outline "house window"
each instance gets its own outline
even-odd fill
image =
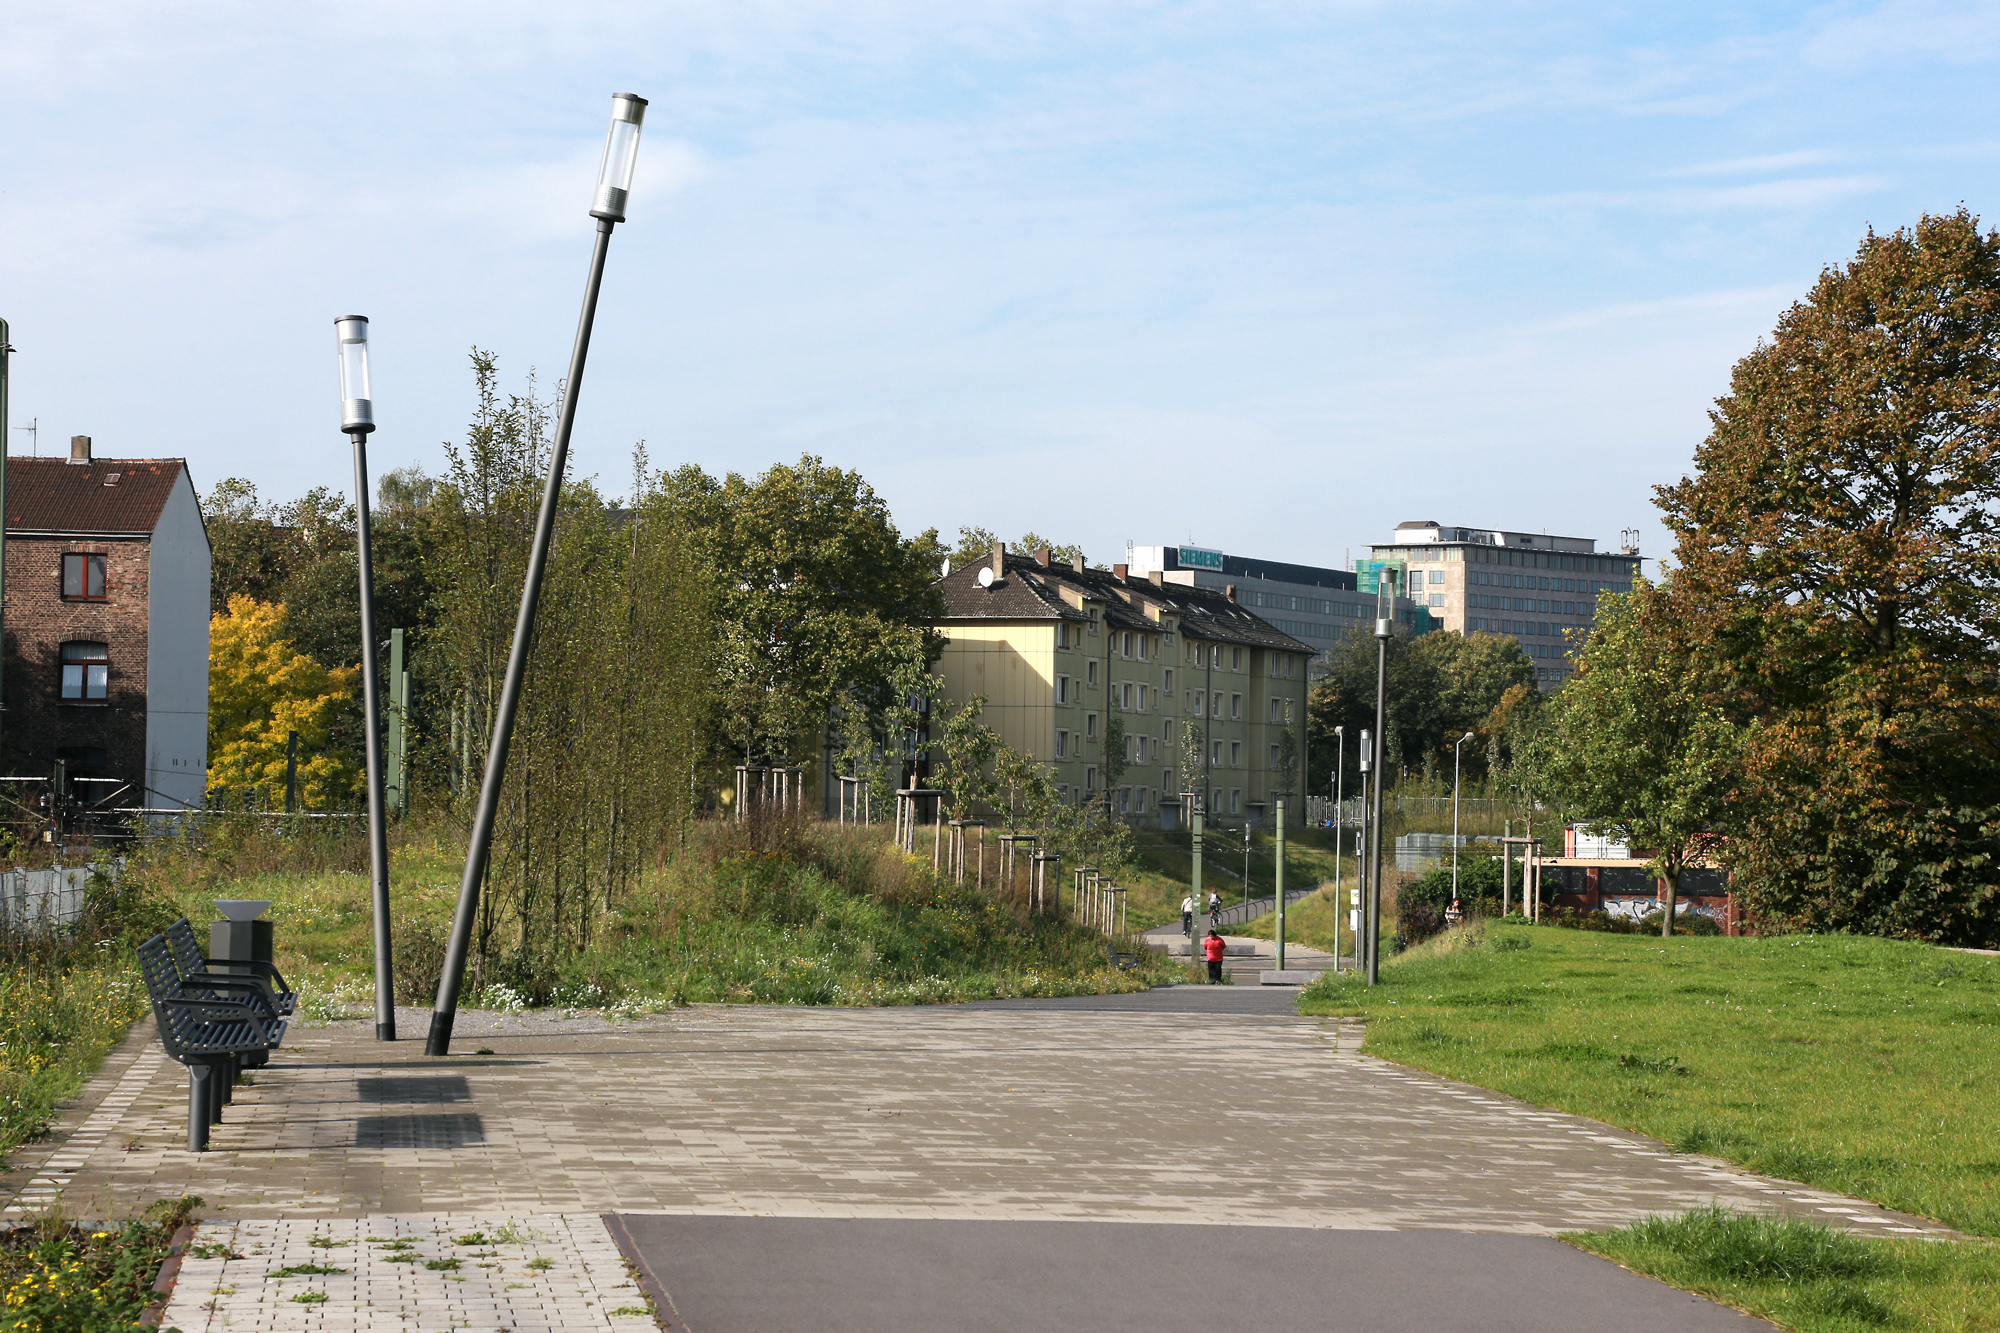
[[[61,698],[65,700],[105,700],[108,695],[108,646],[101,642],[72,641],[61,644]]]
[[[1241,805],[1241,793],[1240,789],[1231,789],[1230,794],[1230,812],[1232,815],[1240,813]]]
[[[1121,656],[1129,659],[1132,655],[1132,635],[1128,632],[1121,634],[1120,652]]]
[[[1089,712],[1086,716],[1085,734],[1087,739],[1097,739],[1097,726],[1098,714]]]
[[[1174,670],[1169,668],[1164,671],[1163,692],[1170,698],[1174,690]]]
[[[1223,742],[1219,740],[1213,742],[1211,762],[1213,766],[1220,766],[1223,761]]]
[[[1055,757],[1059,759],[1067,758],[1068,746],[1069,735],[1068,731],[1058,729],[1055,734]]]
[[[72,554],[64,554],[62,561],[62,599],[67,600],[101,600],[105,598],[105,556],[101,554]]]
[[[1205,702],[1205,691],[1195,690],[1192,696],[1192,706],[1191,711],[1193,715],[1198,717],[1203,715]]]
[[[1097,635],[1099,631],[1099,608],[1090,608],[1088,612],[1089,623],[1088,628],[1088,633],[1093,636]]]
[[[1070,677],[1058,675],[1056,679],[1056,704],[1066,704],[1070,702]]]
[[[1242,698],[1241,694],[1231,694],[1230,714],[1231,720],[1240,720]]]
[[[1085,793],[1094,792],[1097,773],[1096,768],[1086,768],[1084,789]]]
[[[1239,672],[1242,668],[1242,659],[1243,649],[1234,647],[1231,651],[1231,670]]]
[[[1090,687],[1095,688],[1097,684],[1097,679],[1098,673],[1097,669],[1098,663],[1094,660],[1087,661],[1087,682]]]
[[[1280,766],[1280,746],[1273,743],[1269,748],[1269,768],[1275,772]]]
[[[1269,699],[1268,717],[1267,722],[1274,725],[1279,722],[1279,712],[1280,706],[1278,698]]]
[[[1230,767],[1241,767],[1242,742],[1232,741],[1229,745],[1230,759]]]
[[[1162,793],[1171,793],[1174,789],[1174,777],[1172,769],[1162,769]]]
[[[1173,720],[1167,719],[1162,722],[1162,742],[1171,746],[1173,738]]]
[[[1056,648],[1065,650],[1071,646],[1070,627],[1066,621],[1056,625]]]
[[[1148,650],[1148,636],[1140,635],[1136,646],[1138,658],[1142,661],[1147,660]]]
[[[1135,813],[1145,814],[1147,790],[1142,787],[1135,789]]]

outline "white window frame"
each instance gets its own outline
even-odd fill
[[[1055,758],[1064,759],[1068,757],[1068,746],[1069,732],[1065,729],[1058,729],[1055,734]]]

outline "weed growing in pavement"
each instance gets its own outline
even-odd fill
[[[1371,990],[1351,976],[1326,977],[1300,994],[1303,1013],[1367,1015],[1369,1052],[1545,1105],[1646,1132],[1688,1152],[1713,1154],[1765,1174],[1803,1181],[1946,1222],[1964,1231],[2000,1236],[2000,1175],[1992,1145],[2000,1139],[2000,1100],[1991,1095],[1989,1073],[2000,1064],[2000,959],[1945,953],[1921,944],[1860,937],[1638,937],[1489,923],[1487,948],[1450,948],[1445,936],[1383,962],[1382,985]],[[1512,937],[1531,942],[1526,950],[1500,947]]]
[[[1656,1217],[1605,1233],[1571,1233],[1564,1240],[1638,1271],[1738,1307],[1800,1333],[1842,1333],[1881,1328],[1921,1328],[1956,1333],[1991,1330],[2000,1299],[2000,1249],[1984,1243],[1891,1240],[1859,1236],[1802,1219],[1762,1217],[1710,1206],[1671,1218]]]

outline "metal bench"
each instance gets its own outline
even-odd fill
[[[1111,960],[1116,967],[1121,970],[1129,970],[1139,967],[1141,960],[1140,955],[1130,951],[1120,951],[1114,942],[1107,940],[1107,949]]]
[[[286,1026],[257,981],[241,977],[253,990],[221,986],[199,979],[192,988],[186,987],[166,936],[157,935],[138,945],[138,953],[161,1041],[168,1055],[189,1071],[188,1150],[206,1151],[210,1126],[221,1121],[222,1107],[232,1099],[233,1086],[247,1056],[265,1054],[281,1042]]]

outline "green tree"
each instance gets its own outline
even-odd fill
[[[1826,271],[1765,342],[1736,365],[1690,477],[1659,491],[1661,511],[1676,537],[1675,618],[1661,628],[1706,662],[1713,696],[1744,729],[1743,788],[1729,852],[1745,900],[1767,925],[1897,934],[1965,944],[2000,941],[2000,701],[1994,683],[2000,668],[2000,239],[1962,209],[1887,235],[1867,234],[1852,262]]]
[[[1718,830],[1726,826],[1735,789],[1738,733],[1710,692],[1707,669],[1700,660],[1676,649],[1658,623],[1676,613],[1658,589],[1641,579],[1630,594],[1601,596],[1596,621],[1570,682],[1548,702],[1521,764],[1528,790],[1592,832],[1614,836],[1653,853],[1652,868],[1667,887],[1661,934],[1672,934],[1680,875],[1688,864],[1716,848]]]
[[[860,475],[806,456],[795,465],[776,465],[753,480],[732,473],[717,483],[689,467],[671,481],[717,572],[719,726],[733,753],[752,761],[798,759],[816,746],[841,708],[879,718],[911,669],[926,669],[942,652],[942,640],[931,627],[942,614],[934,588],[938,546],[934,532],[905,540],[893,524],[886,505]]]
[[[1476,633],[1468,636],[1439,631],[1414,638],[1394,638],[1389,641],[1385,690],[1387,737],[1383,749],[1391,779],[1402,770],[1426,771],[1450,762],[1450,742],[1468,730],[1482,731],[1513,687],[1533,688],[1533,662],[1512,638]],[[1308,696],[1306,727],[1311,769],[1317,784],[1329,780],[1342,751],[1333,734],[1334,726],[1345,727],[1348,789],[1357,786],[1360,731],[1374,728],[1378,643],[1372,634],[1356,633],[1343,638],[1330,657],[1327,674],[1314,684]],[[1484,761],[1476,748],[1467,749],[1468,771],[1476,774]]]
[[[955,569],[989,558],[992,546],[998,538],[989,530],[977,526],[959,528],[959,540],[950,553],[950,566]],[[1051,542],[1031,530],[1010,546],[1009,550],[1026,554],[1042,549],[1049,549],[1052,562],[1066,564],[1085,558],[1081,546]]]

